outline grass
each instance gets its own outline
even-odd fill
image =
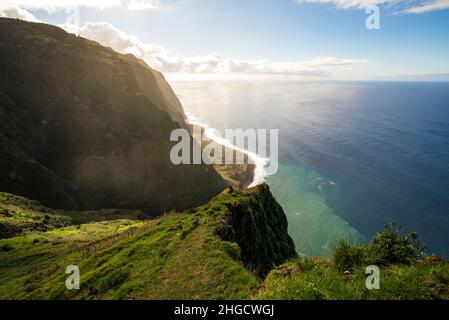
[[[414,234],[403,235],[392,227],[376,235],[371,243],[362,246],[339,241],[335,246],[333,259],[321,258],[295,258],[272,269],[266,277],[251,266],[258,262],[268,265],[271,259],[277,260],[283,258],[269,253],[283,251],[289,240],[278,233],[282,222],[274,211],[279,210],[263,187],[245,191],[226,191],[203,206],[181,213],[171,212],[153,220],[123,219],[96,221],[98,217],[116,218],[118,213],[112,210],[96,213],[53,211],[27,199],[0,193],[0,207],[9,211],[19,221],[51,214],[46,230],[27,228],[14,237],[0,239],[0,299],[281,299],[332,300],[449,299],[449,263],[435,256],[423,258],[417,256],[418,242]],[[365,268],[373,262],[380,262],[380,290],[367,290]],[[81,290],[67,290],[64,283],[68,276],[64,271],[68,265],[78,265],[81,276]],[[239,226],[230,226],[230,214]],[[55,221],[61,221],[68,224],[58,228]],[[246,242],[237,244],[239,234]],[[126,213],[128,217],[137,217],[136,213]]]
[[[239,259],[238,246],[234,243],[223,241],[215,234],[216,228],[224,218],[226,211],[225,203],[243,202],[248,195],[230,195],[223,194],[206,205],[182,214],[171,213],[154,220],[143,221],[124,219],[99,222],[92,222],[44,231],[29,232],[20,236],[0,240],[0,247],[11,246],[13,250],[0,250],[0,298],[7,299],[170,299],[174,298],[215,299],[234,299],[249,298],[259,281],[255,275],[248,271]],[[81,291],[70,291],[65,288],[65,268],[69,265],[78,265],[81,273]]]
[[[270,273],[254,297],[255,299],[294,300],[410,300],[437,299],[449,299],[449,265],[446,261],[436,264],[429,262],[416,262],[410,266],[394,265],[380,268],[380,290],[366,290],[365,282],[367,278],[364,267],[359,266],[350,273],[343,274],[336,268],[331,260],[319,258],[313,259],[302,259],[289,262]]]
[[[272,271],[254,297],[260,299],[353,300],[412,300],[449,299],[449,263],[434,255],[426,256],[415,232],[404,234],[401,227],[397,227],[395,223],[390,223],[384,230],[375,234],[371,242],[366,244],[354,244],[341,240],[337,242],[333,250],[333,260],[320,258],[310,259],[304,258],[288,262]],[[370,290],[366,287],[367,278],[371,273],[367,274],[367,267],[376,265],[380,271],[380,285],[378,289]]]
[[[45,207],[38,202],[14,195],[2,192],[0,192],[0,238],[9,238],[38,231],[44,232],[73,225],[78,225],[95,221],[99,222],[123,219],[140,220],[148,219],[150,216],[140,211],[136,210],[102,209],[104,210],[78,212],[80,211],[70,211],[56,210]]]

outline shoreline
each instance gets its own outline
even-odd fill
[[[236,187],[240,189],[245,189],[256,186],[263,183],[266,175],[264,173],[264,168],[269,160],[264,158],[260,158],[257,154],[239,148],[235,146],[227,140],[216,135],[215,133],[216,129],[210,127],[206,124],[202,123],[200,119],[185,111],[186,117],[185,121],[188,125],[193,127],[194,126],[201,128],[202,134],[212,141],[218,144],[224,148],[227,153],[226,149],[234,153],[234,157],[238,153],[242,153],[245,158],[244,164],[214,164],[213,166],[218,172],[232,187]],[[204,143],[201,140],[201,145]]]
[[[247,177],[245,180],[241,181],[241,185],[243,189],[247,189],[253,186],[254,181],[255,177],[255,173],[256,167],[254,164],[250,164],[249,163],[248,168],[246,171]]]

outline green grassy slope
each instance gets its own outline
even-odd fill
[[[107,221],[119,219],[126,219],[139,220],[148,219],[150,216],[143,212],[136,210],[106,209],[95,211],[84,211],[86,212],[56,210],[45,207],[38,202],[34,201],[18,196],[2,192],[0,195],[0,238],[9,238],[25,234],[34,231],[48,231],[63,227],[96,221]]]
[[[4,193],[0,193],[0,224],[16,224],[17,236],[0,239],[0,299],[449,299],[449,263],[434,256],[400,263],[388,263],[394,257],[410,257],[401,251],[411,243],[394,234],[389,238],[382,232],[380,253],[388,252],[382,249],[385,241],[392,244],[394,256],[382,256],[380,285],[380,290],[367,290],[365,286],[367,259],[379,259],[378,254],[372,254],[376,244],[339,246],[333,259],[321,258],[297,258],[287,227],[284,213],[272,196],[267,186],[263,185],[246,191],[227,190],[203,206],[180,213],[173,212],[148,221],[142,212],[132,211],[103,210],[94,212],[67,212],[48,209],[36,202]],[[64,283],[68,276],[64,269],[69,265],[79,265],[81,276],[81,290],[67,290]]]
[[[337,241],[333,249],[332,260],[320,258],[295,260],[280,266],[271,272],[258,292],[254,297],[262,299],[354,299],[358,300],[373,299],[389,300],[396,299],[408,300],[425,299],[449,299],[449,263],[436,255],[429,256],[425,254],[424,247],[418,238],[416,232],[404,233],[402,227],[392,222],[382,231],[377,232],[369,243],[361,244],[349,243],[343,240]],[[379,272],[379,280],[377,289],[368,290],[366,283],[372,283],[367,274],[374,266]]]
[[[286,241],[285,257],[271,250],[256,229],[254,240],[246,239],[248,246],[258,246],[262,255],[251,255],[241,250],[238,242],[243,240],[239,232],[234,232],[233,219],[241,221],[240,214],[243,209],[248,224],[257,225],[260,220],[272,216],[275,222],[278,218],[278,205],[267,196],[268,188],[264,186],[248,191],[225,192],[204,206],[181,213],[170,213],[154,220],[138,221],[127,219],[88,223],[44,231],[32,231],[20,236],[0,240],[0,299],[82,299],[202,299],[232,299],[249,298],[261,280],[249,268],[264,270],[271,259],[272,264],[295,256],[294,247],[288,247],[292,242],[285,230],[277,234],[267,235],[263,237],[276,243]],[[66,265],[78,265],[81,273],[81,290],[70,291],[65,289]],[[225,233],[228,238],[232,236],[234,241],[224,241],[220,234]],[[259,229],[264,233],[264,226]]]

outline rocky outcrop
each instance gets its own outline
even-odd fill
[[[245,191],[249,196],[238,201],[226,203],[228,210],[226,223],[223,223],[217,230],[217,234],[225,241],[235,242],[239,245],[241,252],[241,258],[247,268],[263,277],[274,267],[283,263],[287,260],[297,257],[294,243],[288,232],[288,224],[286,216],[282,208],[271,193],[267,184],[263,184]]]

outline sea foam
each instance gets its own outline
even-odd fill
[[[251,187],[256,186],[264,182],[267,175],[266,167],[270,164],[270,159],[262,157],[255,153],[235,146],[232,142],[224,138],[222,138],[220,132],[216,129],[211,127],[206,123],[202,122],[202,120],[188,112],[185,112],[186,116],[186,122],[189,124],[198,126],[204,129],[204,135],[209,139],[230,149],[235,150],[244,154],[247,155],[250,162],[255,165],[254,175],[252,183],[248,186]]]

